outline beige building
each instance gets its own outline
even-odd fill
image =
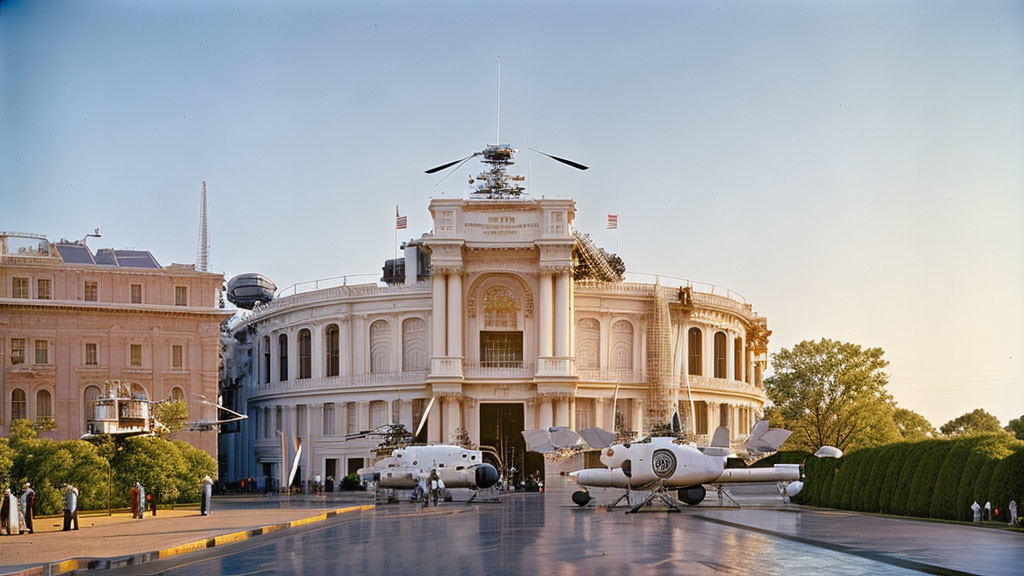
[[[220,274],[197,272],[192,265],[161,266],[148,251],[100,249],[95,254],[82,242],[49,242],[44,236],[0,232],[0,397],[4,398],[0,421],[0,434],[8,434],[11,420],[53,418],[57,427],[43,435],[60,440],[77,438],[88,431],[86,420],[89,401],[101,391],[106,380],[119,379],[136,383],[151,401],[172,397],[187,401],[191,420],[216,419],[212,408],[201,403],[201,395],[215,402],[218,394],[219,326],[230,313],[218,308],[218,293],[224,280]],[[216,457],[216,432],[181,432],[176,436]]]
[[[291,455],[302,445],[297,481],[305,481],[317,474],[339,478],[363,466],[381,438],[352,435],[390,423],[400,423],[413,431],[432,398],[436,399],[419,441],[452,442],[461,428],[474,443],[494,446],[508,466],[531,472],[542,466],[539,455],[524,453],[521,430],[557,426],[630,430],[642,435],[678,414],[685,430],[702,440],[720,424],[729,426],[734,440],[744,437],[767,402],[760,375],[766,360],[767,324],[740,295],[718,287],[666,280],[638,283],[605,278],[573,278],[582,260],[601,265],[599,250],[573,229],[575,202],[567,199],[531,199],[514,195],[486,195],[462,199],[434,199],[429,206],[434,228],[405,250],[404,282],[385,265],[388,285],[312,285],[313,290],[282,295],[255,308],[235,330],[236,342],[231,344],[225,376],[238,384],[232,406],[249,416],[234,433],[221,435],[228,481],[251,476],[279,486],[282,476],[282,435]]]

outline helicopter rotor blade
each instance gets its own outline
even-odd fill
[[[462,159],[443,164],[439,166],[429,169],[424,172],[427,174],[431,174],[445,169],[461,162],[463,162],[478,154],[475,153]]]
[[[439,181],[434,185],[435,188],[446,180],[450,176],[457,171],[459,167],[463,165],[478,154],[474,154],[462,160],[458,165],[453,168]]]
[[[419,435],[422,429],[427,422],[430,411],[435,403],[436,399],[436,396],[433,396],[428,404],[425,409],[423,415],[414,435],[414,437]]]
[[[589,167],[579,163],[563,158],[559,157],[531,148],[530,150],[538,153],[577,169],[582,170],[588,170]]]

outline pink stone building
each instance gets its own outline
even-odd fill
[[[118,379],[138,383],[149,399],[180,398],[188,403],[190,420],[216,419],[214,407],[201,403],[202,397],[217,401],[221,322],[232,313],[218,307],[218,294],[224,278],[219,274],[199,272],[190,265],[161,266],[148,251],[100,249],[95,253],[82,242],[49,242],[44,236],[0,232],[0,396],[3,400],[0,416],[0,436],[9,434],[11,420],[53,418],[58,427],[43,434],[57,440],[75,439],[87,432],[86,417],[90,399],[102,392],[104,381]],[[175,436],[216,456],[216,432],[181,432]]]

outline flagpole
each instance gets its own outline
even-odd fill
[[[397,220],[399,216],[399,208],[396,204],[396,220],[394,228],[394,249],[393,272],[393,278],[397,273],[397,233],[398,231]]]

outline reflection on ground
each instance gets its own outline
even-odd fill
[[[704,506],[669,515],[661,510],[626,516],[623,510],[579,509],[569,503],[567,492],[507,495],[501,503],[472,505],[452,503],[424,510],[410,504],[391,505],[303,530],[286,531],[222,549],[212,549],[177,560],[138,566],[129,573],[220,574],[294,573],[313,574],[559,574],[632,573],[673,574],[899,574],[919,571],[952,573],[969,572],[1013,574],[1024,562],[1024,536],[995,530],[799,509],[721,509]],[[973,556],[966,547],[980,549]]]

